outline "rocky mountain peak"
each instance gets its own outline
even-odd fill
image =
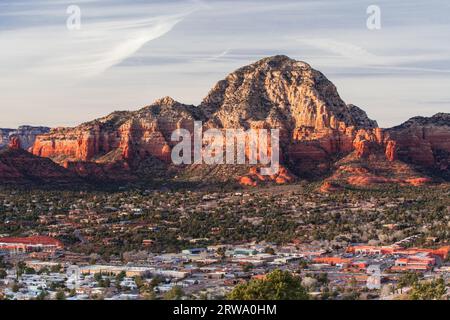
[[[175,122],[175,123],[183,119],[188,119],[192,120],[197,119],[203,119],[202,113],[200,109],[193,105],[187,105],[179,102],[168,96],[166,96],[155,101],[150,105],[143,108],[139,110],[134,114],[137,118],[146,119],[154,119],[160,122],[162,121]]]
[[[381,164],[387,168],[397,161],[416,164],[442,172],[448,172],[449,165],[450,143],[449,114],[438,114],[430,118],[417,117],[394,129],[380,129],[375,121],[370,119],[364,111],[355,105],[348,105],[341,99],[335,86],[320,72],[314,69],[309,64],[280,55],[262,59],[231,73],[215,85],[199,106],[182,104],[170,97],[164,97],[147,106],[136,111],[116,111],[105,117],[86,123],[74,128],[57,128],[48,134],[38,135],[32,150],[33,155],[50,158],[61,164],[72,162],[76,172],[85,175],[95,175],[100,171],[115,178],[114,165],[120,166],[127,172],[143,168],[151,173],[155,162],[172,171],[170,157],[174,142],[170,140],[172,132],[182,127],[192,132],[194,120],[201,120],[207,128],[237,128],[242,129],[255,128],[280,129],[281,160],[288,170],[299,177],[310,177],[324,176],[335,170],[348,172],[339,176],[358,175],[370,181],[386,181],[375,177],[381,170]],[[336,161],[360,162],[361,168],[355,171],[350,167],[344,171]],[[372,173],[363,171],[368,161],[375,161],[378,169]],[[253,185],[258,176],[253,173],[245,176],[248,184]],[[289,181],[287,173],[284,177],[278,177],[280,182]],[[399,172],[405,171],[399,167]]]
[[[171,106],[177,103],[179,103],[171,97],[170,96],[166,96],[156,100],[153,104],[155,105],[166,106]]]
[[[354,119],[352,113],[340,97],[335,86],[320,72],[314,69],[307,63],[295,60],[282,55],[262,59],[252,64],[243,67],[230,74],[224,79],[217,83],[202,102],[201,107],[208,116],[212,122],[224,127],[235,127],[250,126],[252,122],[264,122],[271,126],[277,126],[290,131],[304,127],[317,129],[328,128],[335,129],[344,126],[356,126],[365,122],[369,123],[371,119],[362,119],[364,113],[358,112],[358,120]]]
[[[289,57],[285,55],[274,55],[276,56],[267,57],[259,60],[251,64],[238,69],[235,73],[239,73],[241,71],[249,70],[253,69],[253,70],[257,69],[261,70],[262,69],[267,69],[267,71],[273,70],[277,70],[281,71],[284,70],[291,71],[295,69],[295,68],[312,69],[308,63],[302,61],[298,61]]]

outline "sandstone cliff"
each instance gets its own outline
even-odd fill
[[[342,101],[335,86],[321,73],[304,62],[296,61],[285,56],[273,56],[236,70],[215,85],[199,106],[185,105],[165,97],[137,111],[120,111],[73,128],[55,128],[46,134],[38,135],[31,150],[34,155],[49,158],[81,176],[88,177],[97,176],[101,179],[115,176],[130,180],[142,178],[141,171],[150,176],[154,175],[153,166],[160,172],[175,170],[196,173],[199,167],[190,168],[182,167],[174,169],[169,158],[174,144],[169,140],[172,131],[181,127],[191,131],[195,120],[202,120],[205,128],[255,128],[280,129],[282,172],[275,176],[262,179],[252,167],[236,177],[236,171],[208,170],[210,177],[215,174],[232,179],[239,179],[244,184],[253,185],[267,180],[278,183],[287,183],[298,178],[331,177],[325,189],[337,188],[336,181],[343,180],[351,184],[369,184],[392,176],[390,182],[427,178],[414,170],[416,166],[444,173],[448,172],[450,141],[449,115],[439,114],[431,118],[414,118],[400,126],[389,129],[382,129],[360,108]],[[351,159],[360,167],[352,177],[343,159]],[[383,166],[384,170],[371,170],[370,166],[377,167],[377,163]],[[396,169],[403,173],[396,178]],[[203,175],[197,175],[203,180],[209,179]]]
[[[173,130],[189,125],[198,117],[196,107],[180,104],[167,96],[146,107],[134,112],[123,111],[113,113],[105,117],[86,123],[74,128],[53,128],[49,134],[38,136],[32,150],[33,154],[44,157],[48,157],[60,163],[67,161],[92,161],[100,163],[121,160],[126,160],[136,157],[153,156],[162,160],[169,161],[170,153],[170,136]]]
[[[0,129],[0,148],[8,145],[12,137],[16,137],[19,139],[20,145],[24,150],[28,150],[34,143],[36,136],[42,134],[48,133],[50,130],[50,128],[46,127],[20,126],[19,128],[15,129]]]
[[[415,117],[411,119],[399,126],[386,130],[387,137],[390,141],[394,141],[395,147],[391,146],[389,152],[390,157],[412,163],[428,167],[432,167],[442,170],[448,170],[450,157],[450,114],[439,113],[429,118],[421,117]]]
[[[282,157],[291,169],[297,173],[308,173],[317,168],[319,174],[327,171],[332,157],[338,153],[347,153],[353,150],[353,141],[361,130],[377,128],[376,122],[370,120],[362,110],[352,105],[347,106],[339,96],[335,87],[324,75],[305,63],[296,61],[283,55],[267,58],[233,72],[223,80],[218,82],[198,107],[183,105],[167,97],[159,100],[149,106],[134,112],[116,112],[106,117],[71,128],[63,128],[53,129],[49,134],[39,136],[32,149],[33,154],[50,158],[60,163],[67,161],[90,161],[98,163],[117,161],[130,161],[137,158],[154,157],[166,162],[170,162],[169,156],[173,145],[170,141],[170,135],[173,130],[179,128],[186,128],[192,131],[193,120],[203,120],[206,128],[280,128],[283,153]]]

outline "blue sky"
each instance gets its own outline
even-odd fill
[[[360,0],[234,1],[188,1],[86,0],[82,1],[48,0],[0,0],[0,127],[15,127],[22,124],[61,126],[72,126],[107,114],[115,110],[134,110],[149,104],[159,97],[168,95],[184,103],[198,104],[216,82],[237,68],[269,55],[284,54],[296,59],[305,61],[324,73],[337,87],[342,99],[363,108],[384,127],[398,124],[415,115],[429,116],[439,112],[450,112],[450,20],[448,16],[450,4],[447,0],[373,1]],[[381,30],[369,30],[366,26],[367,6],[377,4],[381,10]],[[68,5],[78,5],[81,10],[81,29],[69,31],[66,26]]]

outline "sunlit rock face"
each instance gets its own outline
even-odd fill
[[[448,170],[450,150],[450,114],[439,113],[431,117],[427,118],[423,117],[415,117],[411,119],[399,126],[385,130],[390,139],[395,142],[395,149],[389,152],[393,158],[428,167],[436,167],[442,170]]]
[[[275,56],[263,59],[235,71],[215,84],[199,106],[182,104],[167,96],[137,111],[119,111],[102,118],[85,123],[73,128],[54,128],[49,133],[38,135],[30,150],[34,155],[48,158],[80,173],[89,174],[105,173],[106,168],[117,170],[117,166],[107,166],[117,163],[127,172],[133,172],[135,164],[150,158],[170,166],[171,162],[170,156],[174,144],[169,137],[175,129],[184,128],[192,132],[194,121],[203,121],[203,128],[280,129],[282,172],[267,180],[278,183],[289,183],[299,177],[311,178],[331,176],[340,166],[335,164],[346,157],[354,157],[353,161],[368,162],[375,156],[389,163],[401,162],[441,170],[448,170],[450,143],[449,115],[440,114],[430,118],[414,118],[400,126],[389,129],[382,129],[360,108],[342,101],[335,86],[321,73],[305,62],[297,61],[285,56]],[[233,178],[245,185],[254,185],[264,181],[254,173],[250,172]],[[366,179],[349,179],[355,183],[384,180],[371,176]],[[325,189],[339,189],[331,181]],[[101,165],[102,169],[94,169],[95,164]],[[410,179],[421,179],[422,177],[414,175]]]

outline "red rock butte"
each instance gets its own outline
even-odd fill
[[[147,176],[150,180],[156,173],[189,170],[187,167],[173,168],[170,156],[175,143],[169,138],[175,129],[184,128],[193,133],[193,121],[202,121],[205,129],[213,128],[222,129],[238,128],[245,129],[279,129],[282,170],[276,176],[263,177],[254,169],[237,172],[233,170],[223,171],[215,178],[223,180],[238,181],[244,185],[255,186],[265,182],[288,183],[300,178],[327,178],[327,183],[322,189],[326,191],[339,189],[341,185],[366,185],[392,183],[411,185],[420,185],[431,180],[424,172],[431,172],[440,178],[449,179],[450,145],[450,115],[441,113],[429,118],[415,117],[396,127],[385,129],[379,128],[376,121],[370,119],[364,111],[355,105],[347,104],[341,99],[335,86],[320,72],[312,68],[309,64],[282,56],[276,56],[263,59],[235,71],[216,84],[198,106],[182,104],[167,96],[137,111],[116,111],[107,116],[85,123],[73,128],[55,128],[46,134],[38,135],[31,149],[33,156],[49,158],[80,177],[96,177],[100,179],[139,180]]]

